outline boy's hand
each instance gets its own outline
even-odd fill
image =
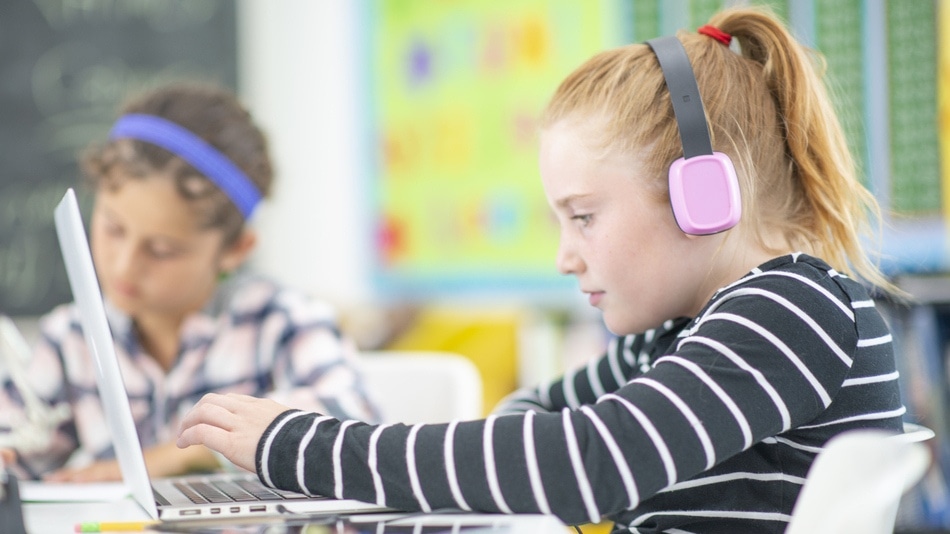
[[[106,460],[95,462],[87,466],[80,468],[63,468],[45,475],[42,480],[49,482],[91,482],[122,481],[122,474],[120,468],[116,460]]]
[[[229,394],[224,395],[211,393],[204,396],[194,408],[183,418],[177,442],[178,447],[184,448],[193,445],[203,445],[223,455],[233,463],[251,472],[256,472],[255,457],[258,443],[264,432],[274,419],[289,408],[271,400],[257,398],[245,395]]]
[[[180,475],[196,471],[211,471],[219,467],[217,460],[209,450],[203,447],[197,447],[186,451],[178,448],[174,442],[169,442],[150,447],[144,451],[145,463],[149,476],[154,478]],[[95,462],[82,468],[63,468],[44,476],[44,480],[52,482],[85,482],[118,481],[123,479],[120,467],[115,459]]]
[[[16,463],[16,450],[9,448],[0,448],[0,464],[5,465],[10,465]]]

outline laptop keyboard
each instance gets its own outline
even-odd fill
[[[199,504],[209,504],[271,500],[298,499],[307,499],[307,496],[299,493],[273,489],[266,486],[256,479],[243,479],[239,480],[225,480],[185,481],[177,482],[173,485],[194,503]]]

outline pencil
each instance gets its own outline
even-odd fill
[[[130,531],[144,531],[147,527],[158,523],[158,521],[130,521],[126,522],[88,522],[80,523],[75,525],[75,532],[80,533],[115,532]]]

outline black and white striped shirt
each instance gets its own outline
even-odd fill
[[[433,425],[370,425],[288,410],[272,423],[258,445],[257,470],[264,483],[287,489],[363,500],[405,510],[456,508],[486,512],[555,514],[570,525],[612,519],[618,532],[783,532],[812,460],[831,436],[849,429],[871,427],[900,431],[903,412],[890,334],[864,287],[808,255],[789,255],[769,261],[716,294],[696,318],[669,321],[657,330],[616,339],[603,357],[553,383],[511,395],[496,414],[484,420]]]

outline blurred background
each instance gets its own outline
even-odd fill
[[[5,0],[0,5],[0,311],[29,327],[30,319],[71,298],[52,223],[52,211],[67,187],[79,186],[76,153],[89,142],[103,140],[123,99],[141,90],[174,80],[209,80],[235,89],[268,135],[277,168],[276,191],[252,220],[262,235],[252,268],[336,304],[345,327],[363,349],[431,349],[458,352],[472,359],[483,375],[486,409],[520,384],[535,384],[600,354],[610,334],[570,280],[554,270],[557,234],[541,190],[537,169],[536,117],[561,78],[596,51],[702,25],[715,10],[737,2],[716,0]],[[950,528],[950,498],[945,481],[950,473],[948,345],[950,341],[950,190],[947,186],[945,88],[950,82],[947,0],[760,0],[786,19],[798,37],[826,57],[829,82],[864,179],[885,209],[882,267],[917,299],[907,307],[881,302],[895,334],[909,420],[935,428],[935,467],[902,508],[899,526]]]

